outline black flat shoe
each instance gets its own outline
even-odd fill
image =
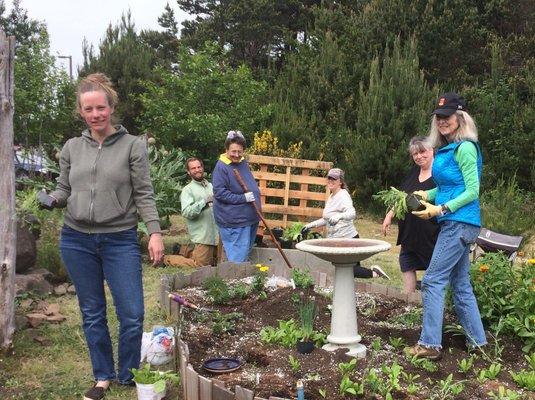
[[[84,396],[83,400],[100,400],[104,399],[105,395],[105,393],[107,389],[102,387],[96,386],[94,386],[88,390],[84,395]]]

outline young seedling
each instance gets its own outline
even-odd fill
[[[378,351],[381,349],[381,337],[378,337],[372,341],[371,346],[373,350]]]
[[[291,354],[288,359],[292,370],[295,373],[299,372],[299,371],[301,367],[299,360],[294,357]]]
[[[339,390],[341,396],[345,395],[350,394],[354,396],[365,393],[364,392],[364,388],[362,383],[360,384],[357,383],[352,381],[348,376],[344,376],[341,381],[340,383]]]
[[[487,393],[490,399],[501,400],[519,400],[521,399],[520,395],[513,391],[509,389],[505,389],[505,387],[503,386],[499,386],[498,391],[497,393],[493,392],[492,391]]]
[[[406,347],[406,343],[403,338],[399,337],[389,337],[389,341],[392,346],[397,350],[399,350],[405,347]]]
[[[469,356],[471,357],[460,360],[457,361],[459,367],[459,371],[466,374],[467,373],[472,369],[475,356]]]
[[[434,362],[430,360],[423,358],[418,358],[417,356],[413,356],[409,358],[409,362],[414,366],[420,368],[421,368],[429,372],[436,372],[438,369],[438,365]]]
[[[357,363],[357,359],[353,358],[352,360],[346,363],[340,363],[338,364],[338,368],[342,376],[349,376],[356,368]]]
[[[502,365],[499,363],[493,363],[486,369],[482,369],[479,374],[483,373],[485,377],[486,378],[492,380],[496,379],[496,378],[499,374],[501,370]]]
[[[407,383],[407,392],[412,395],[413,395],[419,392],[421,388],[419,384],[417,383],[417,379],[421,376],[417,374],[412,374],[404,372],[402,372],[403,377]]]
[[[323,388],[322,388],[318,389],[318,391],[319,393],[322,398],[326,398],[327,392],[327,390]]]
[[[523,370],[517,373],[510,371],[512,378],[519,387],[525,388],[531,391],[535,391],[535,370],[527,371]]]
[[[451,399],[455,399],[464,389],[464,381],[453,382],[453,375],[449,374],[445,380],[440,380],[438,384],[439,393],[437,394],[439,395],[438,399],[444,400]]]

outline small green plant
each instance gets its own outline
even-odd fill
[[[527,389],[531,391],[535,391],[535,370],[528,371],[524,370],[517,373],[510,371],[512,378],[519,387]]]
[[[296,222],[289,226],[284,229],[281,238],[282,239],[286,241],[297,241],[305,224],[304,224],[300,222]]]
[[[438,369],[438,365],[434,362],[425,358],[419,358],[416,356],[411,356],[413,357],[409,357],[409,362],[414,366],[425,370],[429,372],[436,372]]]
[[[289,361],[292,371],[295,373],[299,372],[299,371],[301,367],[299,360],[294,357],[291,355],[289,355],[288,361]]]
[[[234,285],[230,288],[230,294],[231,298],[245,299],[246,298],[250,295],[251,291],[251,290],[245,283],[240,281]]]
[[[420,376],[421,375],[407,373],[403,371],[402,373],[403,377],[407,383],[407,391],[408,393],[413,395],[419,392],[421,387],[420,386],[417,382],[417,381]]]
[[[338,368],[342,376],[349,376],[356,369],[357,363],[357,361],[354,357],[353,359],[346,363],[342,362],[338,364]]]
[[[498,391],[497,393],[493,392],[492,391],[487,393],[490,399],[501,400],[520,400],[521,397],[515,392],[509,389],[505,389],[505,387],[503,386],[499,386]]]
[[[341,382],[340,381],[339,391],[340,395],[344,396],[349,394],[354,396],[359,395],[364,393],[364,388],[362,383],[360,384],[357,383],[352,381],[348,376],[343,376]]]
[[[405,200],[407,196],[406,192],[399,190],[394,187],[389,188],[391,189],[381,191],[376,194],[372,196],[373,199],[378,200],[383,203],[388,210],[393,210],[395,217],[399,219],[403,220],[408,210]]]
[[[267,277],[267,273],[269,270],[269,266],[264,265],[260,264],[256,264],[257,271],[255,273],[253,277],[252,286],[253,290],[257,293],[259,293],[263,291]]]
[[[488,379],[492,380],[496,379],[500,372],[502,367],[500,363],[493,363],[486,369],[482,369],[479,374],[482,378],[482,380],[484,375],[486,381]]]
[[[206,294],[212,303],[217,304],[226,304],[230,300],[231,296],[229,286],[222,278],[218,277],[210,277],[204,281],[203,286],[204,290],[206,290]]]
[[[464,389],[464,381],[453,382],[453,375],[449,374],[445,380],[440,380],[438,384],[438,394],[434,398],[442,400],[452,399],[452,400],[456,398]]]
[[[159,393],[163,392],[165,390],[166,382],[168,381],[174,384],[178,385],[179,381],[178,375],[170,371],[164,372],[150,369],[150,364],[145,364],[142,368],[138,369],[134,368],[130,369],[130,370],[133,375],[133,381],[139,384],[154,384],[154,392]]]
[[[373,350],[378,351],[381,349],[381,337],[378,337],[374,339],[371,344]]]
[[[392,316],[394,317],[389,318],[389,322],[402,325],[406,328],[411,328],[416,327],[420,325],[422,320],[422,308],[414,308],[400,315]]]
[[[379,378],[375,369],[371,368],[368,372],[365,377],[365,382],[367,387],[369,387],[370,391],[373,393],[378,393],[380,388],[381,383],[381,379]]]
[[[327,390],[323,388],[319,388],[321,389],[318,389],[318,392],[322,398],[326,398],[327,394]]]
[[[534,352],[530,355],[524,355],[524,357],[528,363],[529,367],[530,365],[531,370],[534,370],[535,372],[535,352]]]
[[[400,382],[400,378],[403,372],[403,368],[395,362],[390,366],[383,366],[382,371],[386,376],[387,378],[384,383],[380,389],[379,393],[385,396],[393,391],[400,390],[401,388]]]
[[[389,343],[397,350],[399,350],[405,347],[406,347],[406,343],[404,339],[401,337],[389,337]]]
[[[297,326],[295,320],[291,319],[286,321],[279,321],[279,328],[268,327],[264,327],[260,332],[260,337],[263,342],[270,344],[280,344],[285,347],[289,347],[294,346],[301,337],[301,333],[299,328]]]
[[[310,288],[314,286],[314,280],[309,271],[310,270],[303,270],[295,269],[296,268],[292,269],[292,278],[297,289],[298,288],[305,289]]]
[[[314,301],[303,301],[299,306],[299,313],[300,323],[301,327],[302,341],[309,341],[313,333],[313,329],[314,321],[316,314],[316,306]]]
[[[212,332],[215,336],[219,336],[225,333],[231,333],[235,331],[235,323],[238,321],[243,319],[243,314],[236,312],[224,314],[219,313],[212,313]]]
[[[457,362],[459,369],[459,371],[466,374],[467,373],[472,369],[474,361],[474,356],[470,356],[469,358],[465,358],[461,360],[458,360]]]

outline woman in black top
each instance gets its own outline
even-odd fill
[[[405,293],[415,292],[416,287],[416,270],[425,270],[429,265],[439,230],[438,224],[435,218],[424,220],[410,213],[406,213],[404,220],[397,221],[399,227],[397,245],[401,245],[399,260],[403,278]],[[415,164],[401,184],[401,189],[407,193],[432,189],[435,185],[431,175],[431,169],[433,162],[433,148],[426,142],[426,138],[421,135],[411,138],[408,149]],[[382,226],[384,236],[388,233],[394,213],[391,209],[385,216]]]

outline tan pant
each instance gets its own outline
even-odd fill
[[[164,257],[164,264],[170,266],[179,266],[198,267],[210,265],[216,265],[216,254],[217,246],[201,244],[196,244],[193,246],[182,246],[179,255],[170,255]]]

